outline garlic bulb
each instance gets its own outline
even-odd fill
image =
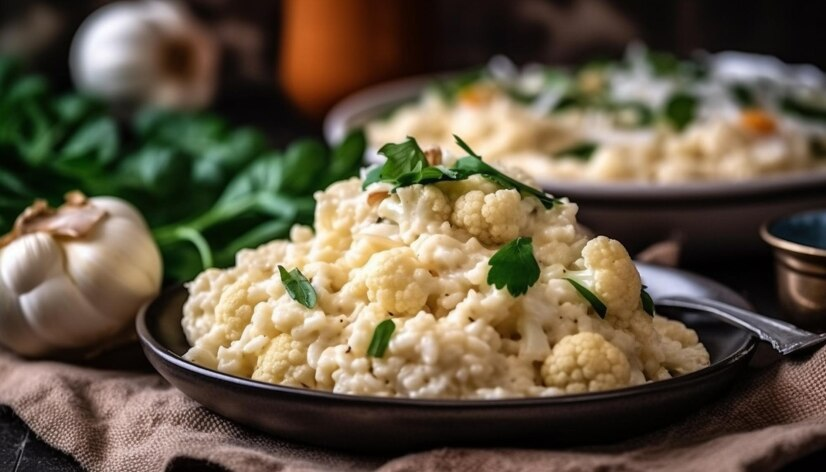
[[[79,193],[70,193],[63,206],[56,210],[49,208],[42,200],[37,202],[19,217],[12,232],[0,240],[0,343],[25,356],[40,356],[59,351],[84,349],[105,343],[131,323],[140,307],[159,292],[162,270],[160,254],[142,217],[131,205],[117,198],[103,197],[87,199]]]
[[[74,82],[78,88],[120,106],[128,108],[143,104],[157,105],[172,108],[199,108],[208,104],[214,94],[218,51],[211,36],[181,7],[174,3],[154,0],[146,1],[113,3],[97,10],[81,25],[72,43],[70,54],[70,67]]]

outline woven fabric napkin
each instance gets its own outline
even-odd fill
[[[354,471],[378,469],[384,471],[540,471],[617,470],[720,471],[771,470],[826,447],[826,348],[819,351],[749,371],[727,395],[682,421],[663,430],[614,445],[571,450],[469,449],[442,449],[394,458],[359,456],[294,444],[244,428],[207,411],[165,382],[157,374],[85,367],[55,362],[22,360],[9,352],[0,350],[0,403],[9,405],[36,434],[53,446],[73,456],[83,466],[92,471],[147,471],[176,469],[176,464],[192,465],[192,460],[208,462],[235,471]]]

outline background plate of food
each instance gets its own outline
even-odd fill
[[[458,134],[487,160],[497,165],[519,168],[555,195],[567,196],[584,205],[580,221],[596,231],[622,240],[633,252],[663,239],[679,239],[689,256],[752,252],[761,245],[756,232],[763,221],[776,215],[826,205],[826,145],[826,81],[818,68],[785,64],[772,57],[730,52],[698,56],[694,61],[681,61],[634,45],[620,61],[596,61],[572,70],[531,65],[519,70],[504,58],[496,58],[485,68],[469,72],[417,77],[375,86],[349,97],[330,112],[325,123],[326,138],[335,143],[349,129],[365,126],[372,149],[367,160],[376,161],[377,144],[413,136],[425,147],[437,145],[458,153],[451,134]]]

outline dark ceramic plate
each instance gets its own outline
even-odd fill
[[[747,365],[757,343],[750,334],[703,315],[687,312],[673,315],[695,329],[711,354],[712,364],[708,368],[673,379],[613,391],[546,398],[499,400],[416,400],[343,395],[267,384],[217,372],[186,361],[181,356],[188,348],[181,326],[182,306],[188,294],[181,286],[165,292],[141,312],[137,321],[138,332],[147,357],[161,375],[187,395],[220,415],[283,438],[341,449],[383,452],[420,449],[450,445],[507,445],[512,444],[577,445],[618,440],[666,425],[722,395]],[[681,271],[638,264],[640,271],[654,298],[669,295],[706,296],[745,307],[745,301],[730,290],[710,280]]]

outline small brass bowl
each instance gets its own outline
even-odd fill
[[[791,322],[808,329],[818,331],[826,331],[826,209],[793,214],[769,221],[761,227],[761,237],[773,247],[779,300],[781,309]]]

